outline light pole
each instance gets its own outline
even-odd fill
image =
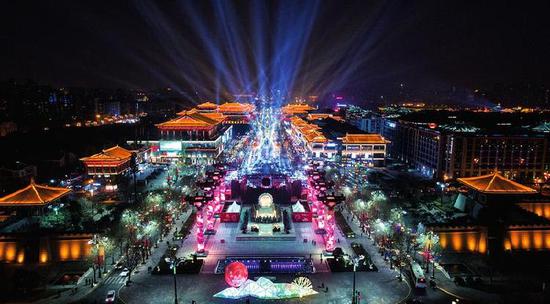
[[[441,194],[440,199],[441,205],[443,202],[443,201],[445,186],[446,186],[444,182],[443,183],[439,182],[435,183],[440,187]]]
[[[174,303],[176,304],[178,303],[177,292],[177,281],[176,277],[177,267],[181,261],[181,259],[176,257],[172,258],[167,257],[166,259],[165,257],[165,261],[170,264],[170,269],[174,270],[173,271],[174,291]]]
[[[352,300],[352,304],[356,304],[357,303],[356,294],[356,269],[358,266],[360,261],[362,261],[365,257],[362,255],[358,256],[360,257],[356,257],[352,259],[353,263],[353,289]]]

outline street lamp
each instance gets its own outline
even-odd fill
[[[440,191],[441,189],[441,194],[440,198],[441,203],[443,203],[443,199],[445,187],[446,187],[445,183],[437,182],[436,184],[441,188]]]
[[[361,261],[366,257],[363,255],[358,256],[360,257],[355,257],[352,259],[353,265],[353,289],[352,300],[352,304],[356,304],[357,303],[356,288],[356,270],[358,266],[360,261]]]
[[[170,266],[170,270],[171,268],[173,270],[174,290],[174,303],[176,304],[178,303],[177,292],[177,281],[176,277],[177,267],[182,261],[182,259],[176,257],[172,258],[166,257],[165,260]]]

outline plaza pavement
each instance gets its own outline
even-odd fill
[[[177,275],[177,283],[179,303],[190,303],[193,299],[197,304],[208,303],[245,303],[246,299],[234,300],[213,298],[212,295],[226,288],[223,275],[217,275],[213,274],[218,259],[231,255],[296,255],[309,257],[311,253],[317,273],[308,275],[319,294],[304,298],[298,299],[262,301],[251,297],[249,303],[351,303],[353,273],[330,273],[324,259],[321,263],[320,255],[323,250],[323,243],[320,237],[314,234],[310,223],[294,223],[297,235],[297,241],[236,241],[235,237],[238,232],[238,223],[221,223],[217,222],[216,227],[217,231],[216,235],[208,236],[206,247],[209,253],[200,275]],[[365,237],[360,237],[347,241],[339,230],[336,237],[340,239],[338,246],[343,248],[345,252],[351,253],[350,241],[361,242],[372,256],[373,260],[379,269],[379,272],[358,272],[356,279],[357,288],[362,294],[361,303],[398,303],[405,299],[410,293],[410,288],[405,281],[399,282],[396,277],[397,272],[390,269],[372,246],[372,241]],[[119,297],[125,303],[174,303],[173,279],[172,275],[152,275],[147,272],[147,266],[154,267],[166,249],[166,242],[163,242],[137,274],[132,275],[132,284],[128,287],[122,287],[119,292]],[[186,239],[179,243],[181,246],[177,253],[178,257],[186,257],[193,253],[195,248],[194,230]],[[290,274],[276,275],[276,282],[291,282],[295,276]],[[328,292],[321,291],[318,287],[322,284],[328,287]],[[310,240],[314,238],[318,242],[315,247]],[[304,238],[308,239],[307,243],[302,242]],[[221,243],[221,239],[225,239],[225,243]],[[179,221],[176,226],[182,226]]]

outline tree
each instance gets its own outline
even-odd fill
[[[44,215],[40,217],[39,222],[41,229],[54,229],[59,228],[66,227],[70,220],[70,216],[69,212],[66,208],[62,208],[54,212],[54,211],[48,212]]]
[[[94,217],[94,216],[97,212],[95,205],[92,201],[87,198],[83,197],[77,200],[76,203],[79,205],[80,213],[82,221],[92,221]]]
[[[113,264],[116,262],[114,261],[115,255],[116,243],[114,239],[105,237],[106,238],[103,238],[101,242],[104,247],[106,257],[108,255],[112,256],[111,257],[111,263]]]
[[[137,233],[137,230],[139,226],[140,222],[140,220],[136,212],[132,210],[127,209],[122,212],[121,222],[127,234],[130,241],[134,239]]]

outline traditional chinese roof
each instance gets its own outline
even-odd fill
[[[303,133],[304,136],[308,142],[325,143],[328,141],[326,137],[320,132],[316,130],[311,129]]]
[[[248,113],[254,111],[254,107],[253,105],[248,103],[243,103],[233,102],[231,103],[227,102],[217,107],[218,111],[222,113]]]
[[[36,184],[32,178],[30,184],[26,187],[15,192],[0,198],[0,206],[41,206],[60,198],[69,193],[72,190],[65,188],[57,187],[53,187],[42,185]]]
[[[301,126],[308,125],[308,122],[307,122],[301,118],[296,116],[294,116],[290,118],[291,125],[292,124],[296,126]]]
[[[342,139],[343,144],[385,144],[389,142],[383,137],[379,134],[351,134],[347,133]]]
[[[105,149],[101,152],[88,157],[81,158],[82,161],[87,162],[101,161],[103,162],[105,161],[122,162],[126,161],[130,159],[132,154],[129,150],[123,148],[117,145],[108,149]]]
[[[207,102],[197,105],[197,108],[201,110],[216,110],[218,107],[218,105],[211,102]]]
[[[533,194],[538,192],[536,190],[513,181],[503,176],[497,172],[494,173],[476,177],[460,178],[456,179],[462,184],[479,192],[489,194]]]
[[[310,124],[301,118],[296,116],[290,118],[291,124],[295,126],[298,130],[308,142],[326,143],[328,141],[327,139],[320,130],[320,127],[314,124]]]
[[[283,107],[282,108],[282,113],[285,114],[289,115],[298,114],[304,114],[310,111],[315,110],[316,109],[307,104],[289,104]]]
[[[156,126],[162,129],[183,129],[206,128],[210,128],[222,122],[225,118],[224,114],[215,112],[211,113],[199,113],[196,108],[191,110],[178,113],[177,114],[181,116],[163,123],[157,124]]]

